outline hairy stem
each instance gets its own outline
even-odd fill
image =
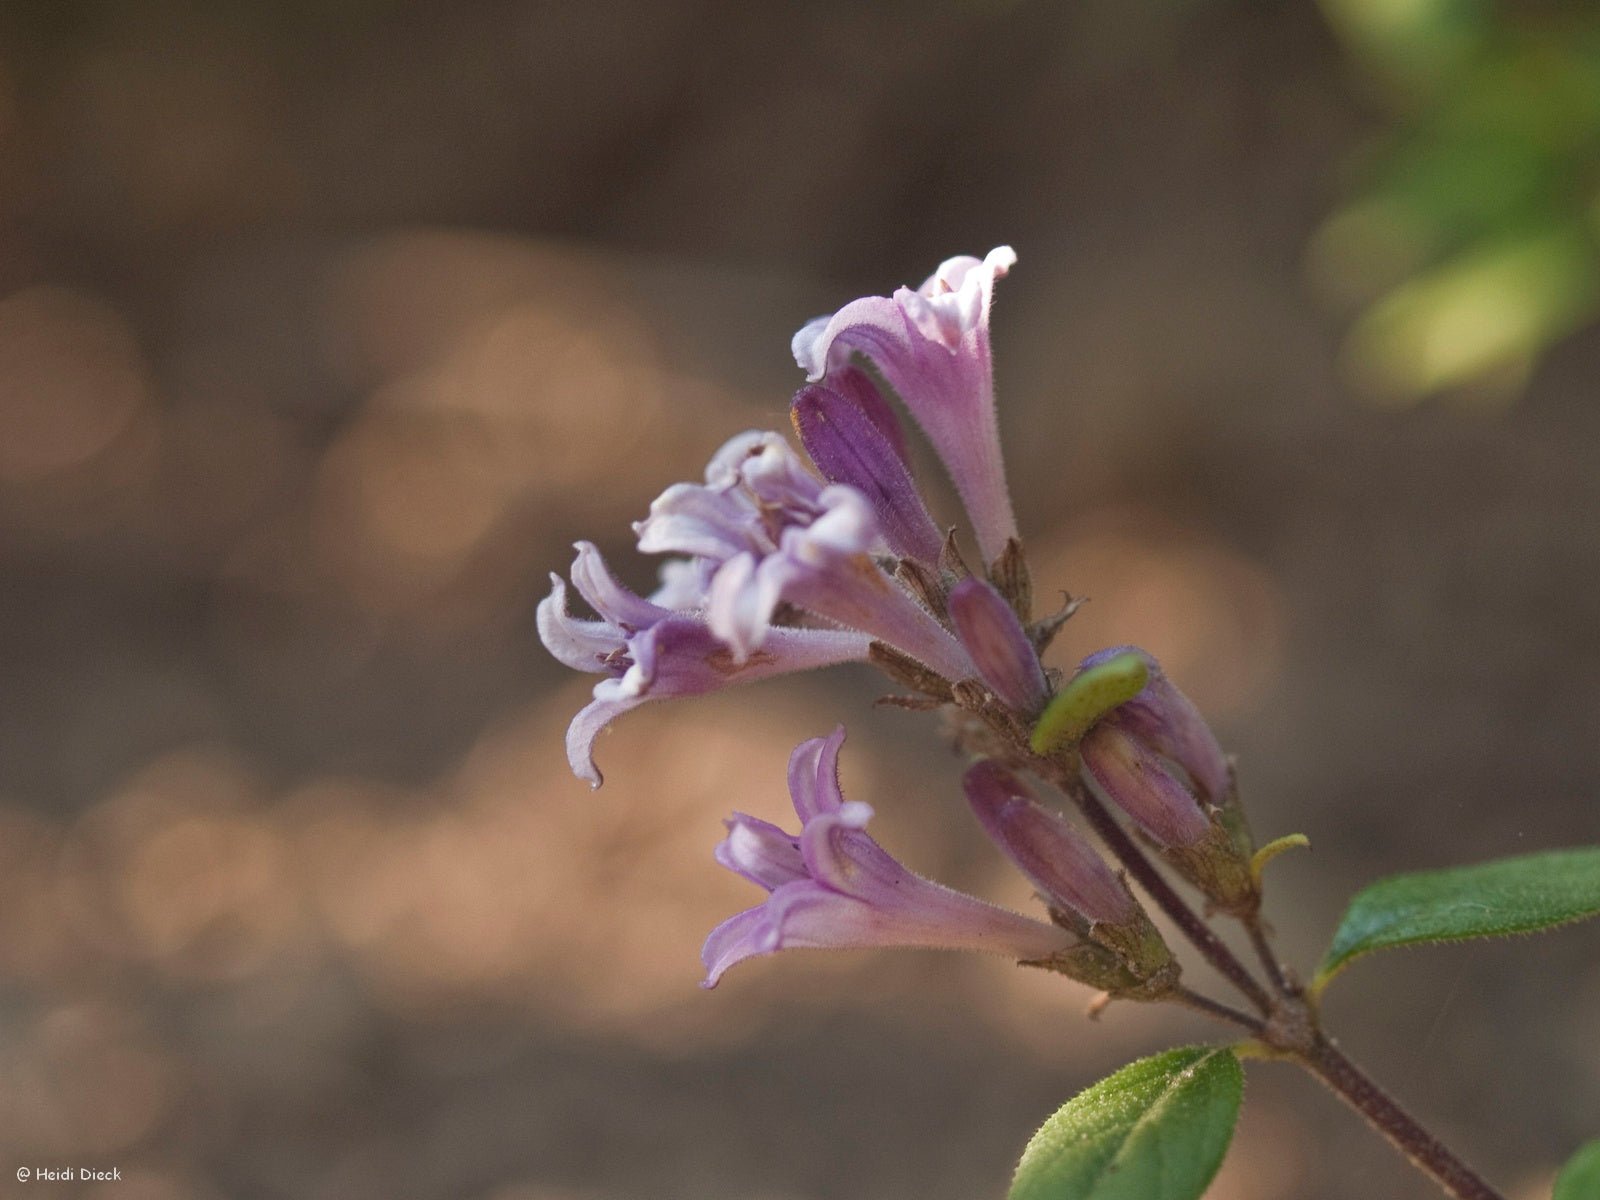
[[[1342,1053],[1331,1040],[1319,1032],[1311,1048],[1294,1057],[1307,1068],[1450,1195],[1458,1200],[1504,1200],[1503,1196],[1461,1161]]]
[[[1243,1028],[1258,1036],[1264,1032],[1264,1023],[1254,1015],[1220,1002],[1180,985],[1174,988],[1167,998],[1174,1002]]]
[[[1272,986],[1280,996],[1298,996],[1302,990],[1286,973],[1269,939],[1259,915],[1253,914],[1242,920],[1251,942]]]

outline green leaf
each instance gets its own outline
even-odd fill
[[[1187,1047],[1137,1061],[1083,1092],[1059,1109],[1031,1140],[1017,1169],[1008,1200],[1197,1200],[1217,1172],[1231,1139],[1242,1096],[1243,1071],[1233,1052],[1227,1048]]]
[[[1579,1150],[1569,1161],[1556,1181],[1552,1200],[1597,1200],[1600,1196],[1600,1139],[1589,1143]]]
[[[1473,866],[1397,876],[1371,885],[1354,896],[1312,985],[1317,992],[1339,971],[1359,956],[1391,947],[1538,931],[1600,914],[1600,846],[1549,852]]]

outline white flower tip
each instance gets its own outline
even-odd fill
[[[832,316],[821,316],[807,322],[792,338],[791,348],[797,364],[801,369],[806,371],[808,380],[814,382],[823,378],[827,367],[826,347],[820,344],[822,336],[830,322]]]

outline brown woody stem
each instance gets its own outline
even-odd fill
[[[1262,1034],[1265,1028],[1264,1023],[1256,1016],[1210,998],[1183,986],[1176,986],[1166,998],[1190,1008],[1243,1028],[1258,1036]]]
[[[1416,1165],[1456,1200],[1505,1200],[1501,1195],[1448,1149],[1342,1053],[1330,1039],[1319,1033],[1312,1047],[1294,1058],[1307,1068]]]

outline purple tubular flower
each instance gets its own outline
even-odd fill
[[[1031,716],[1040,712],[1050,691],[1038,655],[1011,605],[988,582],[971,575],[954,586],[949,593],[948,608],[959,638],[974,662],[984,683],[1005,703],[1021,715]]]
[[[866,496],[890,550],[899,557],[916,559],[931,566],[937,563],[944,539],[928,511],[902,453],[888,440],[878,422],[852,397],[827,385],[810,385],[797,392],[790,410],[794,426],[810,457],[824,477],[833,483],[849,485]]]
[[[867,658],[871,639],[863,634],[835,630],[774,628],[758,653],[738,662],[699,614],[673,610],[642,598],[616,582],[593,544],[579,543],[571,574],[573,584],[601,619],[586,621],[568,612],[565,581],[552,573],[552,593],[538,605],[537,620],[541,641],[559,661],[574,669],[608,676],[596,685],[593,699],[570,723],[567,738],[568,761],[574,774],[598,788],[603,779],[593,760],[593,743],[599,732],[618,716],[652,700],[706,693],[737,683]]]
[[[759,558],[748,552],[728,561],[718,570],[709,593],[707,615],[711,628],[728,643],[738,658],[754,652],[777,627],[771,623],[781,601],[788,601],[846,627],[860,630],[910,655],[951,680],[969,677],[974,669],[963,648],[942,625],[873,562],[869,551],[880,541],[867,501],[854,489],[834,484],[821,493],[822,514],[809,525],[784,529],[777,551]]]
[[[727,821],[728,835],[716,850],[717,862],[769,891],[766,901],[725,921],[710,934],[701,955],[708,974],[702,986],[713,987],[730,967],[746,959],[787,949],[892,947],[989,951],[1027,962],[1044,962],[1080,944],[1072,934],[933,883],[907,870],[863,831],[873,811],[864,803],[845,801],[837,782],[837,757],[846,733],[841,726],[831,736],[802,742],[789,761],[789,787],[801,828],[798,836],[741,813]]]
[[[1015,774],[993,760],[982,760],[970,767],[963,780],[967,800],[990,838],[1015,864],[1052,906],[1074,912],[1091,922],[1119,925],[1134,922],[1142,912],[1126,887],[1083,836],[1060,816],[1041,806]]]
[[[652,504],[649,518],[635,525],[641,551],[685,554],[704,587],[699,605],[711,630],[727,644],[737,664],[751,658],[781,626],[774,624],[785,602],[886,643],[952,679],[967,678],[974,670],[964,650],[950,633],[872,560],[889,549],[867,498],[852,486],[825,485],[807,470],[785,440],[775,433],[746,433],[729,441],[714,457],[706,473],[707,484],[674,484]],[[690,607],[680,588],[672,591],[675,609]]]
[[[956,486],[972,522],[985,563],[993,563],[1018,532],[1004,475],[995,405],[988,320],[995,282],[1017,261],[1012,249],[1003,245],[981,260],[966,256],[949,259],[916,291],[901,287],[892,297],[869,297],[853,301],[831,316],[811,321],[793,337],[794,358],[812,381],[819,381],[846,366],[852,350],[866,355],[896,390],[937,451]]]
[[[1190,788],[1169,769],[1166,761],[1139,739],[1111,721],[1104,721],[1093,729],[1080,745],[1081,760],[1093,784],[1137,823],[1155,842],[1168,848],[1198,845],[1212,828]]]
[[[1231,788],[1231,773],[1226,755],[1199,710],[1166,676],[1153,656],[1135,647],[1123,646],[1101,651],[1084,660],[1080,670],[1129,651],[1139,654],[1149,666],[1149,681],[1133,699],[1118,707],[1105,719],[1125,731],[1162,757],[1182,768],[1203,801],[1222,806]]]

